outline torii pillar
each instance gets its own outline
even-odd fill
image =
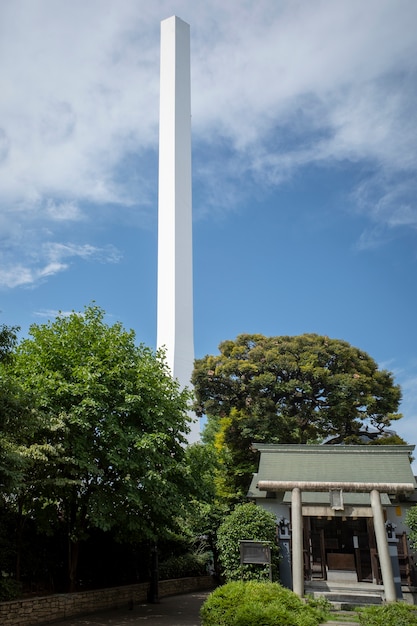
[[[192,247],[192,195],[191,172],[191,103],[190,70],[190,26],[175,16],[161,21],[160,96],[158,230],[158,270],[157,347],[166,349],[166,359],[173,377],[178,380],[181,388],[191,387],[191,376],[194,364]],[[188,438],[189,444],[199,440],[199,420],[192,423]]]

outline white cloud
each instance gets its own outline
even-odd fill
[[[393,427],[404,440],[411,444],[417,445],[416,422],[417,424],[417,397],[416,393],[417,387],[417,376],[415,364],[414,367],[410,367],[405,376],[400,382],[403,394],[403,400],[401,404],[400,409],[404,416],[404,417],[397,422],[393,424]],[[415,473],[417,473],[417,458],[413,463]]]
[[[54,319],[58,317],[68,317],[74,313],[73,311],[63,311],[52,309],[42,309],[38,311],[33,312],[36,317],[46,318],[49,320]]]
[[[364,231],[357,244],[357,248],[360,250],[382,246],[393,238],[398,230],[402,228],[417,230],[417,205],[415,200],[417,196],[417,183],[415,173],[404,170],[400,172],[387,172],[381,171],[365,179],[357,186],[352,195],[354,205],[357,211],[365,214],[371,218],[373,224]]]
[[[38,248],[58,225],[86,219],[92,205],[99,220],[98,207],[139,205],[147,207],[155,194],[149,172],[149,154],[156,155],[158,127],[159,57],[159,22],[175,13],[191,24],[192,48],[192,97],[194,146],[205,148],[206,162],[196,164],[193,175],[205,187],[204,199],[209,204],[231,205],[242,178],[251,177],[259,184],[277,185],[308,164],[364,163],[371,174],[352,196],[360,210],[371,216],[377,226],[369,241],[389,229],[416,225],[414,181],[417,167],[416,106],[417,39],[415,33],[417,10],[416,0],[340,0],[311,0],[299,3],[289,0],[241,1],[237,12],[235,4],[214,0],[159,0],[152,2],[97,0],[67,2],[63,0],[17,0],[0,6],[0,69],[2,97],[0,103],[0,219],[6,233],[28,240],[25,228],[39,228]],[[3,284],[25,284],[32,280],[16,262],[15,272],[4,277]],[[135,167],[126,169],[125,162],[134,153]]]
[[[21,286],[32,286],[46,278],[66,270],[70,265],[70,260],[79,259],[104,263],[117,263],[121,257],[121,253],[112,245],[101,248],[87,244],[81,245],[46,242],[39,249],[29,246],[27,250],[21,249],[18,256],[23,260],[17,263],[11,261],[9,257],[3,253],[0,257],[3,261],[0,271],[0,288],[11,288]]]
[[[0,287],[14,288],[15,287],[28,285],[33,283],[36,279],[33,272],[31,268],[22,265],[17,263],[10,267],[2,267],[0,270]]]
[[[45,210],[47,214],[52,220],[61,221],[78,221],[83,219],[83,215],[79,207],[75,201],[71,201],[57,202],[53,199],[49,198],[46,202]]]
[[[101,262],[110,262],[112,263],[120,261],[121,256],[117,249],[112,246],[108,246],[105,248],[98,248],[89,244],[82,245],[55,243],[46,243],[44,247],[45,256],[50,259],[52,263],[59,262],[64,258],[78,257],[84,259],[92,259],[92,258]]]

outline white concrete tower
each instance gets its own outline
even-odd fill
[[[194,363],[192,225],[191,141],[190,35],[190,25],[174,16],[161,21],[160,98],[158,223],[158,274],[157,347],[165,347],[167,362],[174,378],[178,379],[181,388],[192,386],[190,381]],[[191,444],[199,439],[199,420],[192,424],[188,439]]]

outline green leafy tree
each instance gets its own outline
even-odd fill
[[[190,506],[187,512],[187,516],[182,521],[182,531],[194,544],[198,544],[200,549],[210,552],[210,564],[209,571],[217,575],[219,571],[218,555],[216,543],[217,531],[225,516],[230,512],[230,508],[222,501],[217,498],[215,478],[219,471],[218,457],[212,444],[197,443],[187,447],[186,452],[187,469],[192,477],[190,493]]]
[[[18,456],[12,444],[11,437],[15,424],[10,428],[13,417],[16,413],[18,402],[16,398],[17,391],[9,378],[8,373],[14,350],[16,346],[17,338],[16,333],[18,329],[1,324],[0,329],[0,487],[2,497],[7,492],[11,484],[15,482],[18,476],[18,470],[20,465]]]
[[[0,329],[0,567],[1,571],[9,573],[14,569],[12,564],[15,559],[15,554],[10,537],[10,516],[7,504],[7,499],[11,491],[19,482],[22,472],[22,460],[14,444],[15,429],[19,422],[19,403],[16,398],[17,390],[10,380],[9,373],[10,366],[17,339],[16,333],[18,329],[1,324]],[[8,590],[4,583],[3,577],[0,577],[0,600],[9,598]]]
[[[196,443],[187,447],[185,451],[187,470],[190,477],[190,487],[189,496],[190,506],[186,513],[187,517],[182,520],[182,527],[184,531],[192,541],[196,536],[210,535],[211,527],[210,521],[213,508],[215,508],[216,495],[213,477],[217,467],[217,456],[212,446]]]
[[[34,497],[37,471],[44,466],[57,451],[50,443],[50,430],[58,428],[59,420],[47,419],[42,413],[37,411],[34,396],[20,384],[14,372],[18,329],[3,326],[0,330],[0,502],[0,545],[3,536],[7,536],[6,544],[0,546],[0,552],[2,556],[2,570],[15,575],[16,579],[20,580],[20,568],[23,531],[25,523],[24,500],[32,501]]]
[[[407,511],[406,516],[406,524],[409,529],[408,535],[411,547],[415,550],[417,550],[417,506],[413,506]]]
[[[45,426],[45,420],[37,413],[33,396],[19,382],[14,371],[17,341],[17,328],[2,326],[0,330],[0,497],[9,500],[14,497],[21,487],[23,475],[34,458],[45,461],[47,457],[48,446],[42,436]]]
[[[217,546],[224,576],[227,582],[237,580],[269,579],[269,565],[240,564],[240,541],[248,540],[269,542],[271,549],[273,568],[276,574],[278,559],[278,547],[276,541],[276,519],[272,513],[252,503],[246,503],[237,506],[224,520],[218,529],[217,538]]]
[[[17,327],[12,327],[2,324],[0,327],[0,363],[10,362],[16,347],[17,339],[17,333],[20,329]]]
[[[251,474],[255,469],[256,458],[251,449],[252,442],[287,443],[306,443],[330,437],[345,443],[362,443],[360,435],[362,430],[371,427],[377,430],[382,440],[385,432],[392,422],[402,417],[397,412],[401,396],[400,387],[394,384],[391,372],[379,369],[375,361],[366,353],[344,341],[313,334],[297,336],[268,337],[257,335],[239,335],[235,340],[224,341],[219,345],[219,355],[208,355],[196,361],[193,377],[196,399],[196,411],[207,416],[207,439],[213,441],[218,451],[222,465],[222,489],[225,496],[244,497]]]
[[[26,475],[25,505],[27,513],[33,514],[47,526],[65,528],[69,546],[68,574],[71,590],[75,587],[80,544],[94,528],[113,532],[123,540],[154,540],[168,533],[174,524],[175,514],[186,502],[188,479],[184,464],[184,435],[188,430],[187,404],[189,399],[186,391],[181,392],[169,373],[162,353],[155,353],[144,345],[136,346],[133,331],[125,331],[120,323],[109,326],[104,321],[104,311],[92,304],[82,314],[60,315],[51,323],[31,326],[29,338],[22,341],[17,351],[14,372],[22,388],[36,398],[38,412],[50,427],[48,444],[52,451],[47,462],[37,466],[34,475]]]

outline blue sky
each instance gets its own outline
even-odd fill
[[[57,311],[81,310],[93,300],[107,312],[109,322],[118,320],[136,332],[138,342],[156,346],[157,193],[160,21],[175,14],[191,25],[192,85],[195,339],[196,357],[216,352],[219,343],[244,332],[283,336],[314,332],[346,340],[367,352],[402,385],[404,418],[395,427],[408,442],[417,444],[417,295],[416,291],[417,261],[417,3],[413,0],[221,0],[117,0],[16,0],[0,4],[0,322],[20,326],[23,337],[31,325],[54,317]]]

